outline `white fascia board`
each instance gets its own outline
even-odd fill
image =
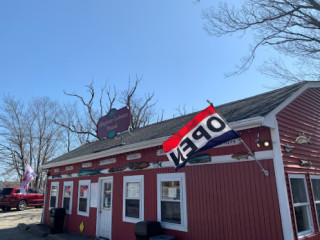
[[[171,136],[166,136],[168,137],[163,137],[147,141],[145,141],[137,143],[114,148],[97,153],[82,156],[62,161],[51,163],[46,164],[41,167],[44,169],[46,169],[59,166],[72,164],[74,163],[78,163],[86,161],[93,160],[110,156],[114,155],[143,149],[152,147],[159,146],[166,140]]]
[[[163,145],[161,144],[171,136],[167,136],[163,137],[146,141],[141,142],[133,144],[117,147],[97,153],[82,156],[62,161],[52,163],[48,163],[42,166],[42,169],[46,169],[50,168],[77,163],[88,161],[115,155],[118,154],[130,152],[148,148]],[[229,123],[230,127],[237,131],[240,130],[262,126],[263,121],[264,117],[256,117],[252,118],[239,121]]]
[[[238,121],[233,122],[229,123],[229,125],[232,129],[236,131],[252,128],[258,127],[262,126],[264,121],[264,117],[258,116],[259,117],[255,117]]]
[[[295,99],[307,89],[310,88],[319,88],[320,86],[320,82],[309,82],[295,92],[283,102],[279,105],[273,110],[264,117],[264,120],[263,125],[266,126],[273,128],[276,128],[277,126],[276,117],[275,117],[278,113]]]

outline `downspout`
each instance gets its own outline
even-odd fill
[[[280,142],[280,136],[278,126],[275,118],[274,120],[275,128],[270,128],[271,132],[271,136],[273,145],[273,149],[274,155],[273,159],[277,190],[279,203],[280,213],[282,225],[283,237],[284,240],[293,240],[294,238],[293,229],[290,211],[287,187],[286,185],[284,167],[283,163],[281,147]]]

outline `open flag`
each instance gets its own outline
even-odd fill
[[[212,105],[211,105],[199,113],[189,122],[185,126],[163,143],[163,149],[169,159],[174,162],[176,171],[180,168],[185,166],[189,158],[193,155],[202,151],[209,149],[226,142],[232,139],[239,138],[238,134],[228,126],[227,122],[219,116],[216,112]]]
[[[25,168],[24,178],[23,179],[21,185],[21,191],[20,189],[21,194],[26,195],[28,188],[29,183],[30,183],[33,178],[37,177],[37,175],[33,170],[29,164],[27,164]]]

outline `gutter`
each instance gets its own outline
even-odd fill
[[[111,156],[118,154],[149,148],[159,146],[166,140],[172,136],[166,136],[159,138],[145,141],[128,145],[121,146],[110,149],[96,153],[90,154],[69,159],[51,163],[50,162],[40,167],[42,170],[60,166],[83,162],[91,160],[94,160]],[[229,126],[236,131],[262,126],[264,121],[264,117],[255,117],[253,118],[247,119],[239,121],[229,123]]]

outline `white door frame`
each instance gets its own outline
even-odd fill
[[[107,177],[103,177],[99,178],[98,183],[98,190],[97,213],[96,230],[96,237],[99,237],[100,229],[100,225],[101,209],[101,193],[102,189],[101,188],[103,179],[104,180],[111,180],[112,182],[112,192],[111,209],[111,215],[112,217],[113,201],[113,184],[114,184],[113,180],[113,176],[109,176]],[[112,237],[112,225],[111,226],[111,235]],[[111,238],[110,236],[110,240],[111,240]],[[112,222],[110,223],[112,224]]]

